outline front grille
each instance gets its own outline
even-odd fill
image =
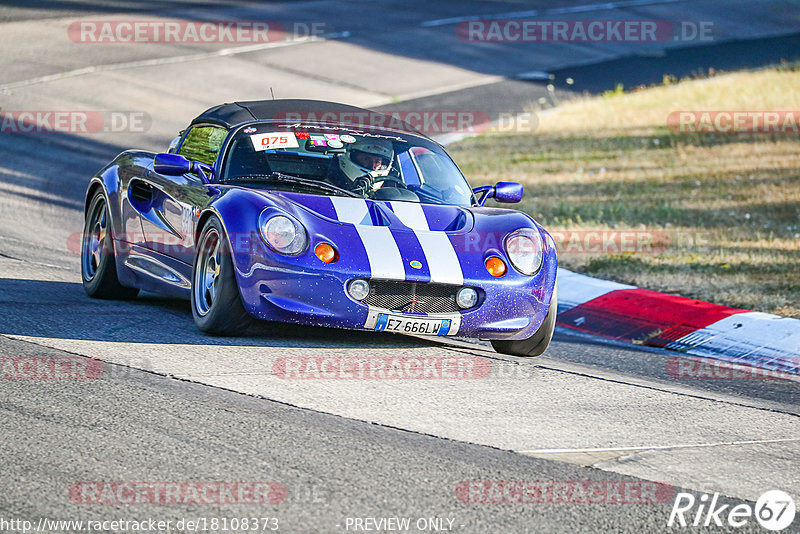
[[[455,298],[456,293],[462,286],[449,285],[434,283],[420,283],[400,281],[376,280],[370,280],[370,293],[362,302],[368,305],[395,311],[407,313],[425,313],[432,314],[453,313],[459,311]]]

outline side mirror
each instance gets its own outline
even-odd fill
[[[210,184],[213,176],[213,168],[205,164],[195,161],[191,161],[181,155],[165,153],[155,155],[153,168],[156,173],[168,176],[179,176],[189,173],[195,173],[201,178],[204,184]]]
[[[160,174],[168,176],[179,176],[191,172],[193,167],[192,162],[183,156],[174,154],[164,153],[160,153],[155,156],[154,161],[154,171]]]
[[[514,182],[498,182],[495,187],[494,197],[497,202],[504,203],[517,203],[521,201],[523,197],[523,187],[520,183]]]
[[[523,186],[516,182],[505,182],[501,181],[494,186],[483,186],[473,189],[474,194],[479,195],[478,200],[478,205],[482,207],[489,198],[495,198],[496,201],[502,203],[515,203],[520,202],[523,197]]]

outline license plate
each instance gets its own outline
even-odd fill
[[[454,318],[448,318],[444,319],[440,318],[434,319],[413,317],[383,313],[371,313],[364,327],[380,331],[413,334],[445,336],[448,335],[455,335],[458,329],[459,321]]]

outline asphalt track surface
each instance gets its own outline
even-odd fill
[[[463,481],[659,481],[695,493],[718,492],[733,502],[754,501],[766,490],[778,488],[800,498],[798,382],[778,380],[676,380],[665,371],[673,353],[624,346],[559,330],[548,354],[533,361],[497,355],[485,346],[356,332],[260,325],[241,338],[214,339],[196,332],[187,303],[145,295],[132,302],[91,301],[83,293],[73,238],[81,231],[83,192],[90,176],[117,153],[131,146],[159,151],[188,120],[213,103],[266,97],[271,86],[279,96],[325,98],[363,105],[415,109],[484,109],[487,113],[516,112],[544,97],[550,106],[571,92],[647,82],[661,70],[677,74],[707,67],[752,67],[792,57],[799,12],[787,1],[756,12],[748,2],[653,2],[632,7],[602,6],[596,16],[715,21],[718,34],[714,43],[670,44],[658,49],[619,45],[531,44],[473,45],[455,39],[450,18],[531,10],[573,9],[588,2],[319,2],[257,4],[180,2],[29,2],[1,7],[0,103],[3,110],[144,110],[152,119],[145,131],[102,132],[91,135],[56,134],[0,135],[0,356],[6,358],[87,356],[105,362],[97,380],[0,380],[0,519],[144,519],[276,517],[285,532],[349,532],[347,518],[450,518],[455,532],[652,532],[664,530],[673,499],[655,504],[478,504],[461,502],[455,490]],[[325,21],[328,39],[219,55],[220,45],[84,45],[68,41],[65,28],[75,20],[149,18],[171,15],[194,20]],[[73,503],[68,488],[81,481],[249,481],[279,481],[288,491],[278,505],[90,505]],[[490,368],[488,377],[477,380],[281,380],[271,370],[278,357],[394,357],[398,356],[476,358]],[[520,81],[534,71],[554,74],[555,92],[539,81]]]

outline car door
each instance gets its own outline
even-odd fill
[[[143,154],[138,157],[132,152],[117,159],[117,172],[120,182],[119,191],[120,213],[121,217],[120,224],[117,229],[118,235],[114,236],[115,240],[119,241],[118,250],[125,252],[129,251],[132,246],[143,245],[144,241],[140,215],[135,206],[136,200],[130,185],[143,177],[148,171],[148,158]]]
[[[149,198],[148,209],[140,211],[146,247],[156,253],[164,255],[190,265],[193,260],[195,226],[200,213],[209,203],[209,196],[202,180],[199,176],[191,173],[180,176],[164,176],[151,169],[140,185],[143,193]],[[208,125],[200,125],[190,128],[176,152],[191,160],[213,166],[227,132],[224,128]]]

